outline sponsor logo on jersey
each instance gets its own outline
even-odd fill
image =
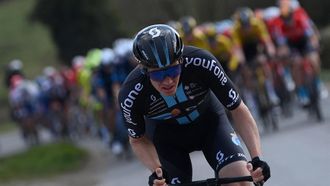
[[[225,162],[233,158],[234,157],[236,156],[234,155],[229,155],[231,156],[226,156],[225,159],[223,155],[222,158],[223,159],[216,159],[218,160],[218,164],[221,165]]]
[[[197,66],[201,66],[206,69],[213,73],[219,80],[221,85],[223,85],[224,86],[227,82],[228,80],[225,73],[221,68],[217,62],[218,61],[213,60],[213,59],[197,58],[185,58],[186,61],[185,66],[186,67],[187,67],[192,64],[192,65]]]
[[[171,111],[171,115],[174,117],[179,115],[181,112],[179,109],[176,108]]]
[[[224,157],[224,152],[223,154],[220,150],[216,155],[216,158],[218,162],[222,161]]]
[[[151,101],[154,101],[152,102],[156,101],[157,98],[153,95],[150,96]]]
[[[134,122],[133,122],[131,114],[131,110],[137,97],[140,93],[143,88],[143,85],[141,83],[137,83],[134,87],[134,89],[130,91],[128,95],[124,101],[120,103],[124,117],[127,123],[133,124],[134,125],[138,125]]]
[[[129,136],[136,137],[136,132],[132,129],[128,129],[128,133],[131,135]]]
[[[234,100],[236,99],[237,95],[237,93],[232,89],[230,89],[229,94],[228,94],[231,99]]]
[[[195,109],[196,108],[197,108],[196,104],[195,106],[191,106],[185,109],[188,113],[189,112]]]
[[[236,103],[239,98],[239,95],[235,90],[231,89],[230,90],[228,93],[228,97],[232,99],[233,100],[229,105],[228,103],[227,108],[231,107],[232,106]]]
[[[234,158],[239,159],[246,159],[246,158],[245,154],[241,153],[236,153],[238,154],[233,154],[229,156],[224,157],[223,155],[221,159],[217,158],[218,162],[217,168],[216,169],[220,168],[218,167],[220,166],[226,162]]]
[[[237,133],[231,133],[230,135],[232,136],[231,139],[234,144],[238,146],[242,146],[241,145],[240,141],[237,135],[235,134]]]
[[[181,182],[179,179],[179,177],[176,177],[171,180],[171,184],[180,184]]]
[[[190,83],[189,85],[192,89],[197,87],[197,83]]]

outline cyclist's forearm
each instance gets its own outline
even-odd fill
[[[155,148],[151,141],[146,137],[145,136],[138,139],[130,138],[130,143],[135,154],[142,163],[152,172],[154,172],[156,168],[162,167],[161,166],[161,165]]]
[[[242,102],[239,107],[232,111],[233,116],[235,124],[235,128],[236,130],[243,140],[249,151],[251,157],[261,156],[261,149],[259,132],[256,123],[248,109],[246,105]]]

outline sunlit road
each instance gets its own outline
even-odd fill
[[[272,178],[264,185],[273,186],[324,186],[329,185],[330,171],[330,109],[330,99],[328,98],[322,102],[325,118],[323,123],[316,123],[309,117],[307,113],[302,111],[297,107],[293,117],[288,119],[281,119],[280,127],[280,131],[276,133],[262,135],[262,145],[264,154],[264,158],[270,164],[272,172]],[[137,161],[132,163],[125,163],[119,166],[111,167],[109,171],[100,176],[100,182],[99,186],[116,186],[139,185],[137,186],[147,185],[146,182],[149,172]],[[199,153],[192,153],[194,172],[194,179],[203,179],[208,177],[212,177],[213,174],[203,156]]]

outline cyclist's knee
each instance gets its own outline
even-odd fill
[[[316,52],[312,52],[307,56],[312,65],[314,70],[317,72],[321,71],[320,70],[320,58],[318,53]]]
[[[247,168],[247,162],[242,160],[238,160],[240,161],[235,161],[225,166],[219,170],[219,177],[221,178],[226,177],[230,177],[245,176],[250,175],[250,174]]]
[[[247,176],[251,174],[250,173],[247,168],[247,162],[242,160],[241,160],[230,163],[219,170],[219,174],[218,172],[220,178],[233,177],[243,176]],[[250,186],[251,184],[252,183],[244,182],[240,182],[242,183],[228,184],[223,186]]]

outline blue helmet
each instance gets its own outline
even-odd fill
[[[246,7],[242,7],[237,10],[237,19],[240,23],[242,26],[243,27],[249,27],[251,23],[251,19],[254,15],[253,11],[250,8]]]
[[[156,24],[147,27],[138,32],[133,42],[133,51],[134,55],[139,62],[145,67],[154,68],[163,68],[168,66],[172,64],[181,57],[183,49],[183,43],[181,38],[177,32],[171,27],[167,25],[163,24]]]

